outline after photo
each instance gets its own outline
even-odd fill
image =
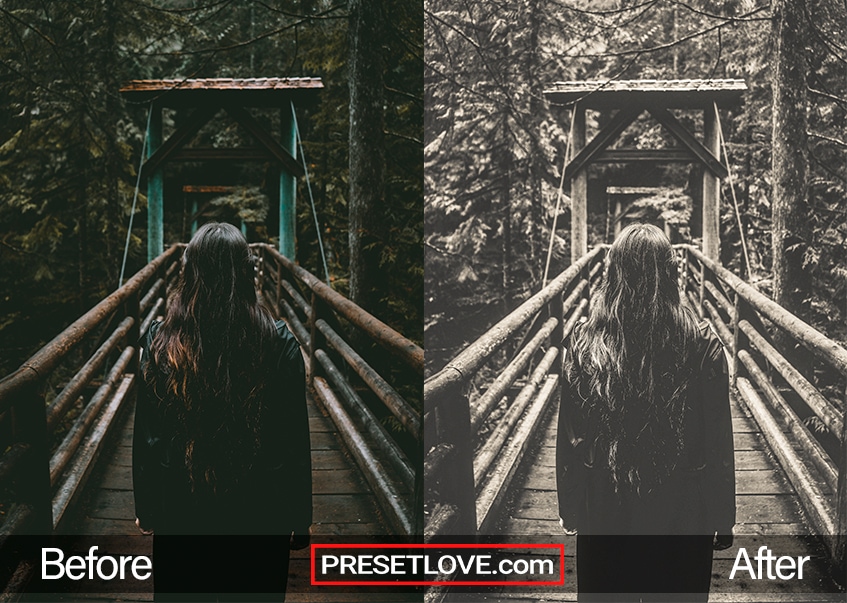
[[[844,411],[847,381],[845,163],[845,6],[836,2],[589,2],[533,0],[495,3],[425,2],[425,292],[424,535],[429,544],[475,543],[476,564],[444,564],[440,583],[427,592],[427,601],[843,601],[847,507]]]

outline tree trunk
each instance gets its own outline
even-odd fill
[[[807,103],[806,67],[804,55],[807,26],[803,8],[803,0],[776,0],[773,5],[774,24],[776,28],[773,91],[772,163],[772,225],[773,293],[774,300],[790,312],[808,321],[811,286],[810,274],[804,267],[804,260],[810,245],[808,186]],[[803,374],[811,375],[812,357],[808,351],[790,337],[778,331],[774,338],[787,359]]]
[[[384,187],[384,85],[381,41],[383,37],[382,6],[378,0],[348,0],[350,60],[349,65],[350,111],[349,154],[349,197],[348,201],[350,268],[350,296],[353,301],[372,313],[377,311],[381,287],[380,259],[385,242]]]
[[[807,27],[802,0],[776,0],[773,5],[776,31],[773,89],[772,170],[773,185],[772,198],[772,216],[773,220],[772,241],[774,285],[774,299],[785,308],[801,317],[807,314],[810,280],[808,272],[803,269],[804,258],[810,243],[808,194],[807,100],[804,53]]]

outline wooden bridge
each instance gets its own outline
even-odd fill
[[[844,402],[847,351],[791,314],[692,246],[678,246],[686,300],[703,318],[709,320],[725,343],[730,363],[737,494],[736,545],[715,555],[711,601],[843,601],[843,588],[834,581],[835,572],[844,572],[844,537],[847,520]],[[496,587],[483,596],[487,600],[576,600],[575,537],[566,537],[559,526],[555,481],[555,448],[562,342],[587,311],[591,295],[601,278],[606,245],[589,251],[544,288],[495,325],[425,382],[425,536],[430,540],[455,534],[466,538],[505,535],[519,541],[565,542],[565,585],[561,587]],[[814,567],[806,578],[763,587],[747,577],[727,580],[739,546],[757,547],[778,541],[785,554],[811,556]],[[427,600],[477,600],[483,595],[442,587],[428,592]],[[800,346],[813,355],[810,369],[801,371],[788,360]]]
[[[137,554],[150,554],[153,539],[139,535],[135,523],[131,469],[132,418],[139,357],[137,344],[153,321],[166,312],[168,290],[176,277],[183,245],[174,245],[152,261],[123,286],[95,306],[0,383],[0,436],[5,452],[0,459],[3,522],[0,526],[0,584],[4,585],[3,600],[14,600],[24,593],[38,564],[31,558],[15,554],[14,535],[53,534],[120,538],[109,541]],[[266,306],[286,322],[301,345],[307,369],[313,479],[314,540],[419,533],[414,497],[419,471],[421,386],[423,367],[423,350],[336,292],[267,244],[254,244],[253,249],[260,259],[255,284]],[[363,600],[363,594],[309,590],[308,549],[292,553],[288,600]],[[152,600],[152,583],[139,582],[133,592],[119,594],[121,600]],[[114,599],[117,593],[87,594],[86,598]],[[90,586],[79,586],[79,592],[62,595],[72,601]],[[380,371],[366,358],[378,356]],[[368,600],[384,600],[383,595],[366,594]],[[394,601],[403,596],[395,593],[384,596]]]

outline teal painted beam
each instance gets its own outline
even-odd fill
[[[198,222],[197,218],[198,210],[198,202],[196,198],[192,200],[191,215],[194,218],[191,223],[191,237],[195,234],[198,228]]]
[[[157,167],[147,177],[148,251],[148,263],[163,253],[163,167]],[[147,158],[151,157],[162,145],[162,110],[161,106],[152,105],[151,114],[147,135]]]
[[[283,166],[280,166],[279,182],[280,186],[279,193],[280,198],[279,211],[280,232],[279,237],[279,250],[281,254],[294,261],[296,252],[295,242],[296,234],[296,177]],[[297,158],[296,139],[296,131],[293,116],[294,106],[281,108],[281,146],[290,153],[292,157]]]

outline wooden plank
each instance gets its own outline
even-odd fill
[[[511,514],[514,518],[544,520],[557,520],[557,514],[558,502],[556,492],[550,491],[526,490],[521,490],[515,501],[514,505],[511,510]]]
[[[799,523],[801,519],[797,499],[790,495],[743,495],[736,498],[736,515],[737,523]]]
[[[361,477],[357,472],[349,468],[341,468],[343,469],[325,470],[313,470],[312,474],[313,486],[313,494],[351,494],[360,493],[367,490],[366,486]]]
[[[311,446],[311,450],[341,450],[341,443],[334,433],[328,432],[313,432],[310,434]]]
[[[775,469],[776,466],[772,459],[763,451],[759,450],[736,450],[735,455],[735,465],[736,471],[757,470],[764,470]]]
[[[784,536],[802,536],[811,534],[809,528],[799,520],[794,523],[760,523],[752,522],[738,523],[734,529],[734,534],[739,535],[761,534],[765,535]]]
[[[368,494],[362,493],[353,495],[339,495],[329,494],[313,496],[313,514],[315,523],[333,523],[337,524],[348,523],[369,523],[374,524],[379,523],[379,515],[374,504],[373,497]]]
[[[793,490],[787,483],[779,471],[775,469],[771,470],[749,471],[736,471],[736,491],[737,495],[748,494],[793,494]]]
[[[760,433],[760,429],[751,418],[744,417],[732,417],[733,432],[734,434],[743,433]]]
[[[734,433],[733,437],[734,441],[734,447],[736,451],[747,450],[764,450],[765,446],[760,435],[757,433]]]
[[[100,488],[115,490],[133,490],[132,471],[132,467],[110,463],[107,467],[99,484]]]
[[[312,450],[311,454],[312,466],[313,471],[320,470],[325,470],[344,469],[350,466],[350,462],[341,450]]]

